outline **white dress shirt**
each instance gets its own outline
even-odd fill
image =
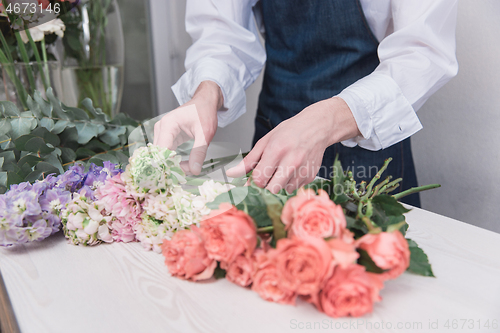
[[[346,147],[358,145],[369,150],[379,150],[390,146],[412,135],[423,127],[415,113],[431,95],[457,74],[458,68],[455,52],[455,34],[458,0],[360,0],[367,21],[374,35],[379,40],[378,55],[381,63],[371,74],[359,80],[342,91],[338,96],[344,100],[350,108],[362,135],[342,142]],[[218,112],[218,123],[222,128],[234,121],[246,111],[246,99],[244,91],[254,82],[263,68],[266,58],[265,50],[259,40],[258,34],[264,30],[260,12],[254,7],[258,0],[187,0],[186,17],[186,29],[193,39],[193,44],[187,51],[185,65],[187,71],[171,89],[181,105],[189,101],[200,83],[205,80],[212,80],[220,86],[224,99],[224,109]]]

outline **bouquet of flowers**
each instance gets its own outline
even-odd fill
[[[317,309],[332,317],[361,316],[372,311],[374,302],[380,301],[379,291],[383,288],[385,281],[394,279],[407,270],[426,276],[433,276],[427,257],[415,242],[404,237],[408,226],[403,215],[407,210],[395,199],[422,189],[412,189],[394,196],[387,195],[397,186],[401,179],[390,182],[390,177],[376,185],[389,160],[369,184],[363,183],[356,186],[351,173],[342,173],[340,163],[336,162],[336,173],[332,180],[318,180],[288,196],[285,192],[275,196],[268,191],[255,187],[232,189],[229,193],[220,195],[208,206],[214,208],[208,216],[203,217],[199,225],[176,233],[161,245],[166,264],[173,277],[195,281],[223,277],[240,286],[250,288],[266,300],[284,304],[294,304],[298,297],[315,305]],[[236,206],[227,202],[228,198],[241,197],[241,190],[249,191],[247,196]],[[343,191],[332,191],[337,186]]]
[[[0,196],[0,245],[7,246],[34,241],[39,241],[62,229],[69,242],[76,245],[96,245],[102,243],[139,241],[146,249],[161,252],[161,246],[164,239],[170,239],[176,231],[198,224],[202,217],[210,213],[206,203],[212,200],[219,194],[232,188],[212,181],[206,181],[200,188],[202,195],[198,196],[183,189],[180,185],[186,182],[183,170],[179,167],[180,157],[174,152],[157,146],[149,145],[136,150],[125,170],[117,168],[117,164],[105,161],[101,167],[90,162],[87,171],[83,164],[76,164],[64,173],[56,177],[51,175],[32,185],[28,182],[12,185],[9,191]]]

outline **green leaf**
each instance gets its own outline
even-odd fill
[[[429,262],[428,257],[422,249],[418,247],[417,243],[410,239],[407,239],[411,255],[410,258],[410,264],[407,270],[415,274],[426,276],[435,277],[433,273],[432,268]]]
[[[88,115],[84,110],[77,108],[73,107],[69,107],[63,104],[62,107],[65,111],[73,114],[75,120],[91,121]]]
[[[52,118],[52,112],[53,108],[51,104],[43,99],[40,92],[39,91],[35,91],[33,97],[35,101],[39,106],[42,112],[46,117],[51,118]]]
[[[11,121],[11,127],[12,125],[11,131],[13,139],[15,139],[23,135],[29,134],[31,132],[32,122],[32,118],[28,118],[21,117],[17,118],[16,118]]]
[[[102,134],[101,134],[99,138],[105,143],[112,147],[117,145],[120,144],[120,140],[119,136],[125,134],[126,132],[126,128],[124,127],[117,127],[109,129]]]
[[[220,263],[218,261],[217,266],[214,271],[214,275],[213,275],[215,279],[220,279],[225,278],[226,274],[226,271],[220,267]]]
[[[375,196],[372,200],[372,203],[377,205],[384,211],[387,216],[397,216],[411,211],[407,209],[393,197],[389,195],[383,194]]]
[[[15,146],[17,150],[22,151],[26,150],[25,147],[26,143],[31,139],[35,137],[29,134],[28,134],[18,137],[14,142]]]
[[[6,188],[7,186],[7,172],[0,172],[0,187],[4,190],[3,188]]]
[[[33,115],[39,119],[42,118],[42,112],[39,104],[34,101],[31,96],[28,96],[27,100],[27,104],[29,108],[29,109],[33,114]]]
[[[58,136],[50,132],[44,127],[39,127],[31,132],[30,135],[39,137],[43,139],[46,143],[49,143],[54,146],[59,146],[60,144],[60,140]]]
[[[104,123],[109,121],[108,116],[105,114],[99,109],[96,110],[93,105],[92,100],[88,98],[85,98],[81,103],[94,117],[94,121]]]
[[[7,172],[7,179],[6,186],[8,189],[11,185],[15,184],[18,184],[24,181],[23,177],[14,172]]]
[[[47,129],[47,130],[52,132],[54,130],[55,126],[54,120],[49,118],[43,117],[45,118],[41,118],[40,122],[40,126],[41,126]],[[56,133],[54,134],[58,134],[60,133]]]
[[[63,168],[60,160],[56,152],[57,151],[55,151],[50,154],[44,157],[44,161],[48,163],[57,169],[59,171],[56,173],[64,173],[64,169]]]
[[[0,122],[0,135],[6,135],[10,131],[12,127],[10,123],[10,120],[6,119],[1,119]]]
[[[110,150],[111,148],[110,146],[102,142],[97,139],[92,139],[87,145],[86,144],[84,148],[97,152],[102,152]]]
[[[29,154],[27,154],[19,160],[18,165],[23,165],[26,163],[31,167],[35,166],[37,163],[43,160],[39,157],[35,155]]]
[[[80,159],[94,156],[96,154],[95,152],[85,148],[78,148],[75,153],[76,153],[77,157],[77,159]]]
[[[69,148],[63,147],[61,147],[62,155],[61,153],[61,158],[63,162],[63,163],[67,163],[75,161],[77,157],[76,153],[73,150]]]
[[[3,150],[14,148],[15,146],[9,135],[0,135],[0,148]]]
[[[348,216],[346,216],[346,227],[353,232],[355,232],[355,235],[359,237],[367,233],[368,233],[368,229],[365,223],[364,224],[361,220]]]
[[[51,132],[55,134],[59,134],[65,130],[70,124],[71,123],[67,120],[59,120],[55,125],[53,128],[53,130]]]
[[[364,266],[367,272],[371,272],[373,273],[380,274],[384,272],[384,270],[377,266],[369,255],[365,250],[358,248],[357,251],[359,253],[359,257],[357,263],[360,265]]]
[[[280,199],[270,192],[264,192],[263,195],[264,200],[267,205],[267,214],[272,221],[273,229],[273,236],[276,241],[283,238],[286,238],[287,234],[285,230],[285,226],[281,220],[281,215],[283,207],[283,204]]]
[[[109,161],[116,164],[119,163],[118,158],[115,156],[111,154],[98,154],[94,156],[89,160],[89,163],[93,163],[99,166],[103,166],[103,162],[105,161]]]
[[[39,162],[36,167],[35,170],[30,173],[25,179],[25,181],[33,182],[40,178],[42,175],[47,176],[50,174],[55,173],[57,174],[59,172],[57,168],[46,162]]]
[[[59,135],[61,142],[60,146],[70,148],[74,150],[78,149],[79,145],[77,141],[78,139],[78,133],[75,127],[68,127],[60,134]]]
[[[213,202],[206,204],[211,209],[218,209],[221,202],[227,202],[235,205],[237,209],[247,212],[253,219],[258,229],[259,228],[272,226],[273,222],[268,215],[266,203],[261,193],[268,190],[258,188],[251,186],[244,187],[239,187],[231,189],[230,191],[217,196]]]
[[[16,105],[12,102],[8,101],[0,101],[0,108],[1,112],[4,116],[5,117],[18,117],[21,115],[19,110]]]
[[[25,146],[25,150],[26,150],[33,153],[40,154],[47,154],[55,150],[55,148],[47,146],[47,145],[43,139],[39,137],[34,137],[32,138],[26,142]]]
[[[62,108],[61,102],[54,96],[52,88],[48,88],[46,92],[46,95],[50,102],[57,117],[66,120],[74,121],[74,116],[72,113],[64,111]]]
[[[96,125],[92,123],[88,122],[83,122],[85,123],[77,123],[76,126],[75,126],[78,132],[78,143],[81,144],[85,144],[89,142],[92,138],[96,137],[98,133],[98,129]]]

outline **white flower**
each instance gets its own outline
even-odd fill
[[[203,183],[203,185],[199,186],[198,187],[201,196],[205,201],[206,202],[210,202],[214,201],[217,196],[230,190],[236,186],[229,184],[222,184],[213,180],[208,180]]]
[[[64,36],[65,26],[61,19],[56,19],[49,21],[40,25],[30,28],[29,31],[35,43],[36,42],[40,41],[44,38],[45,34],[55,33],[58,36],[62,38]],[[29,42],[28,36],[24,30],[20,32],[20,34],[22,39],[25,44]]]

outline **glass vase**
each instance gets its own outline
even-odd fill
[[[43,81],[45,80],[45,84],[53,89],[53,92],[56,97],[60,96],[62,92],[61,71],[61,64],[57,61],[48,61],[39,63],[35,62],[26,63],[20,62],[4,64],[0,64],[0,80],[1,84],[0,93],[0,100],[5,101],[10,101],[16,104],[20,109],[28,109],[26,102],[29,94],[32,96],[34,91],[38,90],[45,99],[45,86]],[[44,73],[43,78],[41,73]]]
[[[67,26],[63,40],[62,81],[63,88],[61,99],[66,105],[79,105],[83,99],[90,98],[93,102],[95,107],[101,108],[103,112],[112,117],[119,112],[122,95],[124,79],[124,39],[119,8],[116,0],[83,0],[68,13],[60,17]]]

